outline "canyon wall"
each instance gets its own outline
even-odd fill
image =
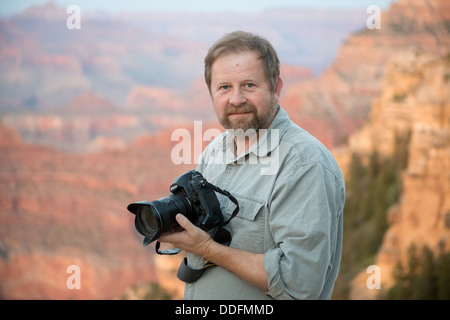
[[[339,49],[335,60],[320,77],[291,87],[285,92],[281,102],[285,107],[294,121],[318,138],[329,147],[334,147],[345,142],[349,135],[359,129],[365,122],[370,112],[372,100],[381,93],[381,85],[384,74],[384,66],[390,58],[400,53],[415,52],[423,52],[441,55],[447,54],[450,47],[450,2],[443,0],[415,0],[411,1],[401,0],[392,4],[388,10],[381,13],[380,29],[371,29],[365,28],[360,31],[349,36],[342,44]]]
[[[0,126],[0,299],[119,299],[124,291],[133,284],[150,282],[157,283],[175,297],[180,297],[176,287],[182,285],[175,276],[167,277],[165,262],[172,265],[170,258],[161,261],[157,267],[154,257],[154,245],[142,247],[142,237],[135,231],[134,216],[126,210],[127,204],[145,199],[151,201],[170,194],[169,186],[177,176],[191,169],[193,165],[171,165],[171,150],[176,142],[171,143],[171,131],[141,138],[124,150],[85,155],[70,154],[45,147],[31,145],[21,141],[19,135],[8,128]],[[69,289],[66,282],[71,274],[67,274],[67,268],[74,265],[81,269],[81,290]]]
[[[376,149],[382,157],[393,157],[396,137],[411,134],[408,152],[408,165],[402,176],[402,194],[399,202],[388,211],[389,226],[375,260],[374,264],[381,268],[381,288],[386,291],[393,283],[393,270],[398,262],[407,263],[409,247],[413,244],[420,248],[424,245],[428,246],[434,253],[450,251],[450,89],[450,55],[439,57],[411,52],[399,55],[390,60],[385,70],[381,96],[374,101],[368,123],[359,131],[350,137],[348,145],[336,151],[336,156],[342,167],[347,167],[352,152],[367,158]],[[365,284],[369,276],[365,271],[354,279],[350,299],[373,299],[381,292],[377,290],[369,290]]]
[[[153,246],[142,248],[142,239],[134,229],[133,216],[126,211],[126,204],[141,200],[152,200],[169,195],[169,186],[175,177],[195,167],[194,160],[189,164],[175,166],[170,154],[177,141],[172,141],[171,134],[176,128],[186,128],[194,139],[193,120],[203,120],[203,132],[218,125],[205,123],[214,118],[206,88],[200,77],[186,76],[183,65],[202,70],[191,61],[201,61],[206,44],[160,36],[141,30],[129,37],[130,26],[122,20],[94,19],[82,27],[95,32],[71,33],[67,39],[67,30],[55,27],[54,13],[64,25],[67,16],[63,9],[49,5],[28,10],[22,16],[0,21],[0,105],[1,109],[0,140],[0,299],[117,299],[135,283],[158,283],[174,297],[180,298],[183,284],[173,275],[181,257],[155,257]],[[409,162],[403,177],[403,194],[399,203],[388,212],[390,226],[374,263],[382,267],[382,289],[392,284],[392,269],[397,261],[403,261],[410,243],[426,244],[433,249],[449,249],[449,99],[450,3],[445,0],[400,0],[381,16],[381,29],[363,29],[347,38],[338,52],[335,62],[315,79],[309,69],[285,65],[281,72],[287,84],[281,103],[293,120],[331,147],[345,174],[352,152],[368,157],[374,149],[386,157],[392,155],[396,135],[410,133]],[[363,272],[353,280],[352,298],[373,298],[376,292],[366,288],[367,273]],[[66,283],[70,264],[81,267],[81,290],[68,290]],[[164,85],[156,85],[153,80],[164,71],[165,75],[179,72],[177,89],[170,88],[170,77],[164,78]],[[147,66],[147,54],[166,52],[168,57],[160,56]],[[64,46],[55,45],[52,39],[63,40]],[[309,31],[299,28],[298,38]],[[171,61],[178,61],[168,69],[163,69]],[[292,19],[296,15],[283,12]],[[111,30],[121,31],[113,36]],[[328,37],[338,36],[334,31]],[[180,83],[189,85],[180,89]]]

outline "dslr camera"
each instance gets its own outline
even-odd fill
[[[239,207],[237,200],[226,190],[222,190],[208,182],[199,171],[191,170],[175,179],[170,188],[171,194],[167,197],[162,198],[151,202],[143,201],[132,203],[127,206],[128,211],[135,215],[135,226],[138,232],[144,236],[143,246],[145,246],[158,239],[162,233],[175,229],[179,226],[175,218],[178,213],[180,213],[189,219],[191,222],[205,231],[209,231],[215,228],[221,229],[237,214]],[[229,220],[225,221],[221,212],[220,205],[215,192],[221,193],[229,198],[237,206]],[[161,254],[158,250],[160,245],[158,241],[156,251]],[[180,251],[170,253],[161,253],[164,254],[174,254]]]

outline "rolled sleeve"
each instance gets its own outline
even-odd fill
[[[274,249],[269,251],[265,253],[264,266],[266,271],[268,275],[268,282],[269,290],[268,294],[272,297],[276,299],[284,300],[289,299],[293,299],[290,295],[285,295],[286,289],[284,285],[284,281],[281,278],[281,274],[279,271],[280,260],[283,255],[282,249]]]
[[[268,295],[276,299],[319,299],[324,297],[322,293],[327,279],[327,274],[335,262],[334,258],[337,240],[338,208],[336,193],[336,177],[334,173],[326,168],[319,162],[296,166],[279,178],[272,196],[269,221],[270,231],[275,247],[266,251],[264,264],[268,277],[269,290]]]

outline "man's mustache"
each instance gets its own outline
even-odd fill
[[[250,113],[256,114],[257,112],[256,108],[251,104],[247,103],[245,103],[239,106],[227,105],[224,112],[226,116],[233,114],[240,113]]]

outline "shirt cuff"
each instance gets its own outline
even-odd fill
[[[290,295],[286,294],[285,286],[283,281],[281,277],[281,273],[279,272],[280,260],[284,254],[280,248],[276,248],[268,251],[265,253],[264,264],[265,269],[267,273],[268,283],[269,290],[267,294],[271,297],[275,299],[285,300],[286,299],[293,299]]]

